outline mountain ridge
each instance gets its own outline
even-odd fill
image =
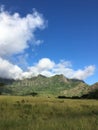
[[[95,87],[91,86],[85,83],[83,80],[73,79],[66,78],[65,76],[61,74],[62,75],[55,75],[51,77],[47,77],[40,74],[40,75],[28,79],[26,78],[22,80],[5,79],[1,78],[0,79],[1,86],[0,88],[0,92],[1,94],[18,95],[30,95],[32,93],[37,93],[43,95],[63,95],[69,97],[75,96],[79,96],[79,97],[86,94],[91,91],[97,87]],[[98,86],[98,83],[95,85]],[[3,87],[2,85],[3,83]]]

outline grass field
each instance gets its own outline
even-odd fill
[[[80,100],[62,99],[43,97],[33,97],[25,96],[21,97],[17,96],[0,96],[0,130],[98,130],[98,101],[96,100]]]

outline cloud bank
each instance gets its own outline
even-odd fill
[[[31,66],[27,67],[27,71],[25,71],[16,64],[11,63],[7,58],[9,55],[9,57],[14,55],[24,53],[27,48],[32,47],[33,44],[38,45],[41,43],[41,40],[36,40],[35,33],[36,30],[39,29],[43,29],[45,26],[45,21],[41,14],[40,14],[36,11],[35,10],[32,14],[28,14],[24,17],[21,17],[19,13],[15,12],[17,13],[12,14],[2,8],[1,7],[0,16],[0,77],[4,78],[17,79],[30,78],[37,75],[41,74],[49,77],[57,74],[62,74],[67,77],[70,78],[75,78],[83,80],[90,76],[94,74],[95,68],[95,66],[91,65],[84,68],[85,69],[74,70],[72,67],[72,66],[71,62],[62,60],[58,63],[56,63],[50,59],[48,58],[44,58],[40,59],[37,63],[35,63]]]
[[[76,70],[72,69],[72,67],[71,62],[67,61],[62,61],[62,60],[58,63],[56,63],[48,58],[43,58],[41,59],[40,59],[38,63],[37,63],[33,66],[28,68],[28,72],[24,73],[24,77],[29,77],[36,76],[40,74],[41,74],[48,77],[53,76],[57,74],[62,74],[66,77],[70,78],[74,78],[82,80],[84,80],[90,76],[94,74],[95,68],[95,66],[93,65],[88,66],[83,69]]]
[[[1,64],[0,65],[0,77],[6,78],[21,79],[26,78],[30,78],[38,75],[41,74],[48,77],[58,74],[62,74],[66,77],[70,78],[74,78],[78,79],[83,80],[94,74],[95,68],[95,66],[91,65],[86,67],[83,69],[76,70],[76,71],[71,68],[70,65],[71,63],[67,61],[63,61],[63,62],[61,61],[58,63],[57,64],[53,61],[48,58],[43,58],[39,60],[36,64],[30,67],[28,67],[27,71],[23,71],[19,66],[13,64],[8,61],[1,58],[0,59],[0,63],[3,63]]]

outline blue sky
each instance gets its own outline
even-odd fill
[[[29,75],[28,72],[33,75],[33,72],[38,74],[40,73],[46,75],[60,74],[60,71],[66,76],[70,78],[77,78],[85,80],[87,83],[91,84],[98,81],[97,77],[98,75],[98,62],[97,58],[98,40],[98,9],[97,4],[98,6],[98,1],[96,0],[80,0],[82,1],[76,0],[67,0],[69,1],[63,0],[27,0],[15,0],[17,1],[11,0],[0,0],[0,4],[2,9],[1,13],[8,12],[9,14],[11,16],[17,12],[20,16],[19,16],[21,19],[25,17],[29,14],[32,14],[32,10],[36,9],[37,15],[44,21],[40,21],[40,26],[36,24],[35,26],[35,30],[32,29],[28,30],[27,36],[29,32],[29,31],[33,34],[32,37],[29,37],[29,40],[25,40],[29,43],[23,43],[29,47],[23,47],[19,52],[15,50],[16,52],[15,53],[11,51],[11,54],[7,53],[5,55],[3,51],[9,52],[8,49],[5,49],[4,46],[5,41],[7,40],[7,45],[13,46],[12,45],[11,40],[5,37],[1,38],[2,45],[0,46],[2,50],[0,55],[1,61],[2,63],[6,63],[8,64],[7,68],[10,65],[14,66],[13,71],[17,72],[15,68],[15,64],[17,66],[18,70],[25,74],[22,75]],[[7,73],[12,72],[12,70],[6,71],[4,67],[4,72],[2,71],[0,75],[5,72]],[[18,37],[20,41],[24,42],[23,38]],[[11,32],[10,27],[8,31],[10,34]],[[4,30],[6,28],[0,28]],[[17,44],[18,46],[17,42],[12,44]],[[8,14],[6,14],[6,18],[7,16]],[[1,6],[3,5],[4,7]],[[16,37],[15,40],[16,42]],[[2,70],[2,65],[1,68]],[[12,76],[7,76],[10,77]]]

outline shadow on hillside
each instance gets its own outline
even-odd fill
[[[0,95],[10,95],[14,92],[13,91],[7,88],[5,83],[1,82],[3,83],[0,83]]]
[[[70,97],[64,96],[58,96],[59,99],[98,99],[98,90],[93,90],[95,91],[90,92],[87,94],[85,94],[79,97],[80,96],[74,96]]]

